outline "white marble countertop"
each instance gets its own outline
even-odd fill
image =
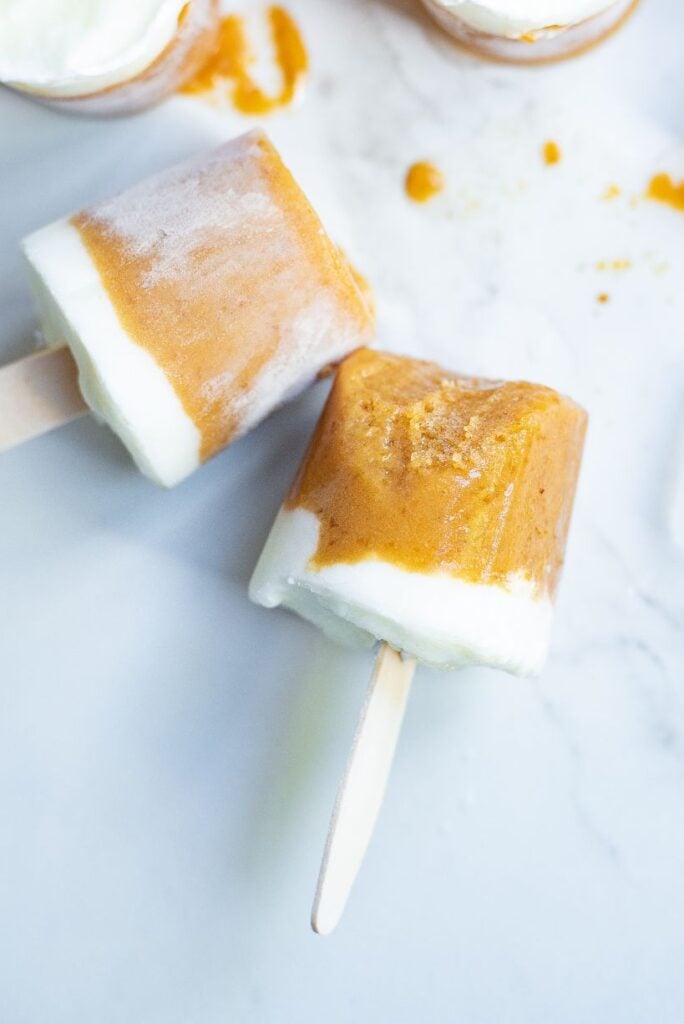
[[[668,532],[668,498],[684,412],[684,214],[639,198],[656,170],[684,178],[684,6],[674,0],[645,0],[630,24],[606,45],[574,62],[532,71],[481,63],[454,49],[404,0],[290,0],[313,59],[304,101],[264,123],[334,233],[376,286],[383,345],[441,361],[465,372],[527,377],[564,389],[589,407],[591,424],[549,667],[541,681],[523,682],[484,669],[444,675],[420,669],[378,831],[340,929],[327,941],[309,933],[308,912],[331,804],[369,669],[369,658],[335,648],[295,617],[252,607],[244,596],[247,579],[323,398],[321,387],[275,417],[174,491],[164,494],[136,474],[113,435],[85,420],[0,458],[0,1019],[6,1024],[224,1024],[459,1022],[466,1024],[678,1024],[684,1019],[684,557]],[[68,120],[6,94],[0,96],[0,355],[9,360],[31,347],[32,312],[15,245],[20,236],[47,220],[251,123],[238,115],[179,98],[144,116],[110,123]],[[421,157],[433,159],[446,173],[446,193],[423,208],[407,202],[401,187],[406,167]],[[562,146],[563,162],[546,168],[539,149],[551,137]],[[622,190],[614,201],[600,198],[612,183]],[[597,269],[614,260],[630,262],[625,270]]]

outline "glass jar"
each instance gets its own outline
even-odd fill
[[[483,56],[500,61],[528,64],[557,60],[572,56],[596,44],[617,29],[635,8],[639,0],[421,0],[430,14],[458,43]]]
[[[162,27],[134,44],[129,50],[104,64],[102,70],[65,74],[41,74],[39,79],[25,79],[15,74],[7,75],[4,82],[9,87],[38,101],[66,112],[98,116],[128,114],[152,105],[174,92],[197,72],[213,51],[218,36],[220,17],[219,0],[159,0],[159,12],[169,12],[169,17],[152,22],[153,29],[158,24]],[[3,66],[0,46],[0,73]]]

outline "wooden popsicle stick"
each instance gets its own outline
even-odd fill
[[[0,368],[0,451],[4,451],[72,420],[89,410],[79,391],[77,367],[69,349],[65,347],[45,349]]]
[[[339,788],[330,823],[312,911],[312,929],[320,935],[330,934],[339,921],[368,846],[383,800],[416,663],[414,658],[405,659],[386,644],[382,644],[378,653],[345,772]]]

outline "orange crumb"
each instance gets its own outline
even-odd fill
[[[608,303],[610,297],[608,293],[600,293],[597,297],[597,301],[602,304]]]
[[[444,178],[442,172],[434,165],[426,160],[414,164],[409,168],[405,180],[405,189],[408,196],[415,202],[423,203],[429,200],[442,191],[444,187]]]
[[[542,151],[544,162],[548,165],[554,165],[560,162],[562,155],[561,150],[557,142],[549,140],[544,143]]]
[[[666,173],[659,173],[652,178],[649,184],[646,194],[647,198],[666,204],[684,213],[684,180],[677,183]]]
[[[596,268],[600,271],[612,270],[613,271],[623,271],[632,267],[632,261],[628,259],[624,258],[623,259],[601,260],[596,263]]]
[[[621,191],[620,187],[614,184],[610,184],[612,185],[607,186],[602,196],[602,199],[608,201],[616,198],[621,195]]]

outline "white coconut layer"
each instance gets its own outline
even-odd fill
[[[462,581],[449,574],[409,572],[379,559],[316,569],[309,564],[318,544],[319,525],[316,516],[305,509],[280,510],[249,585],[250,599],[268,608],[284,605],[315,624],[337,642],[369,647],[379,640],[439,668],[456,668],[474,664],[496,667],[518,675],[537,675],[542,669],[548,649],[552,619],[552,606],[549,598],[535,596],[532,583],[517,576],[506,587]]]
[[[615,5],[616,0],[435,0],[446,10],[461,18],[464,23],[476,30],[494,35],[514,38],[550,27],[568,27],[579,23]],[[626,6],[623,0],[617,0],[622,6]]]
[[[24,240],[22,246],[28,264],[45,340],[49,346],[68,344],[75,358],[79,372],[79,384],[84,398],[98,419],[105,421],[124,443],[142,472],[161,485],[172,486],[196,469],[200,462],[200,433],[159,365],[146,350],[130,338],[121,324],[95,266],[76,229],[66,220],[61,220],[38,231]]]
[[[174,38],[178,29],[178,17],[187,0],[41,0],[3,0],[0,4],[0,81],[28,91],[33,91],[56,98],[87,95],[129,80],[149,67]]]

